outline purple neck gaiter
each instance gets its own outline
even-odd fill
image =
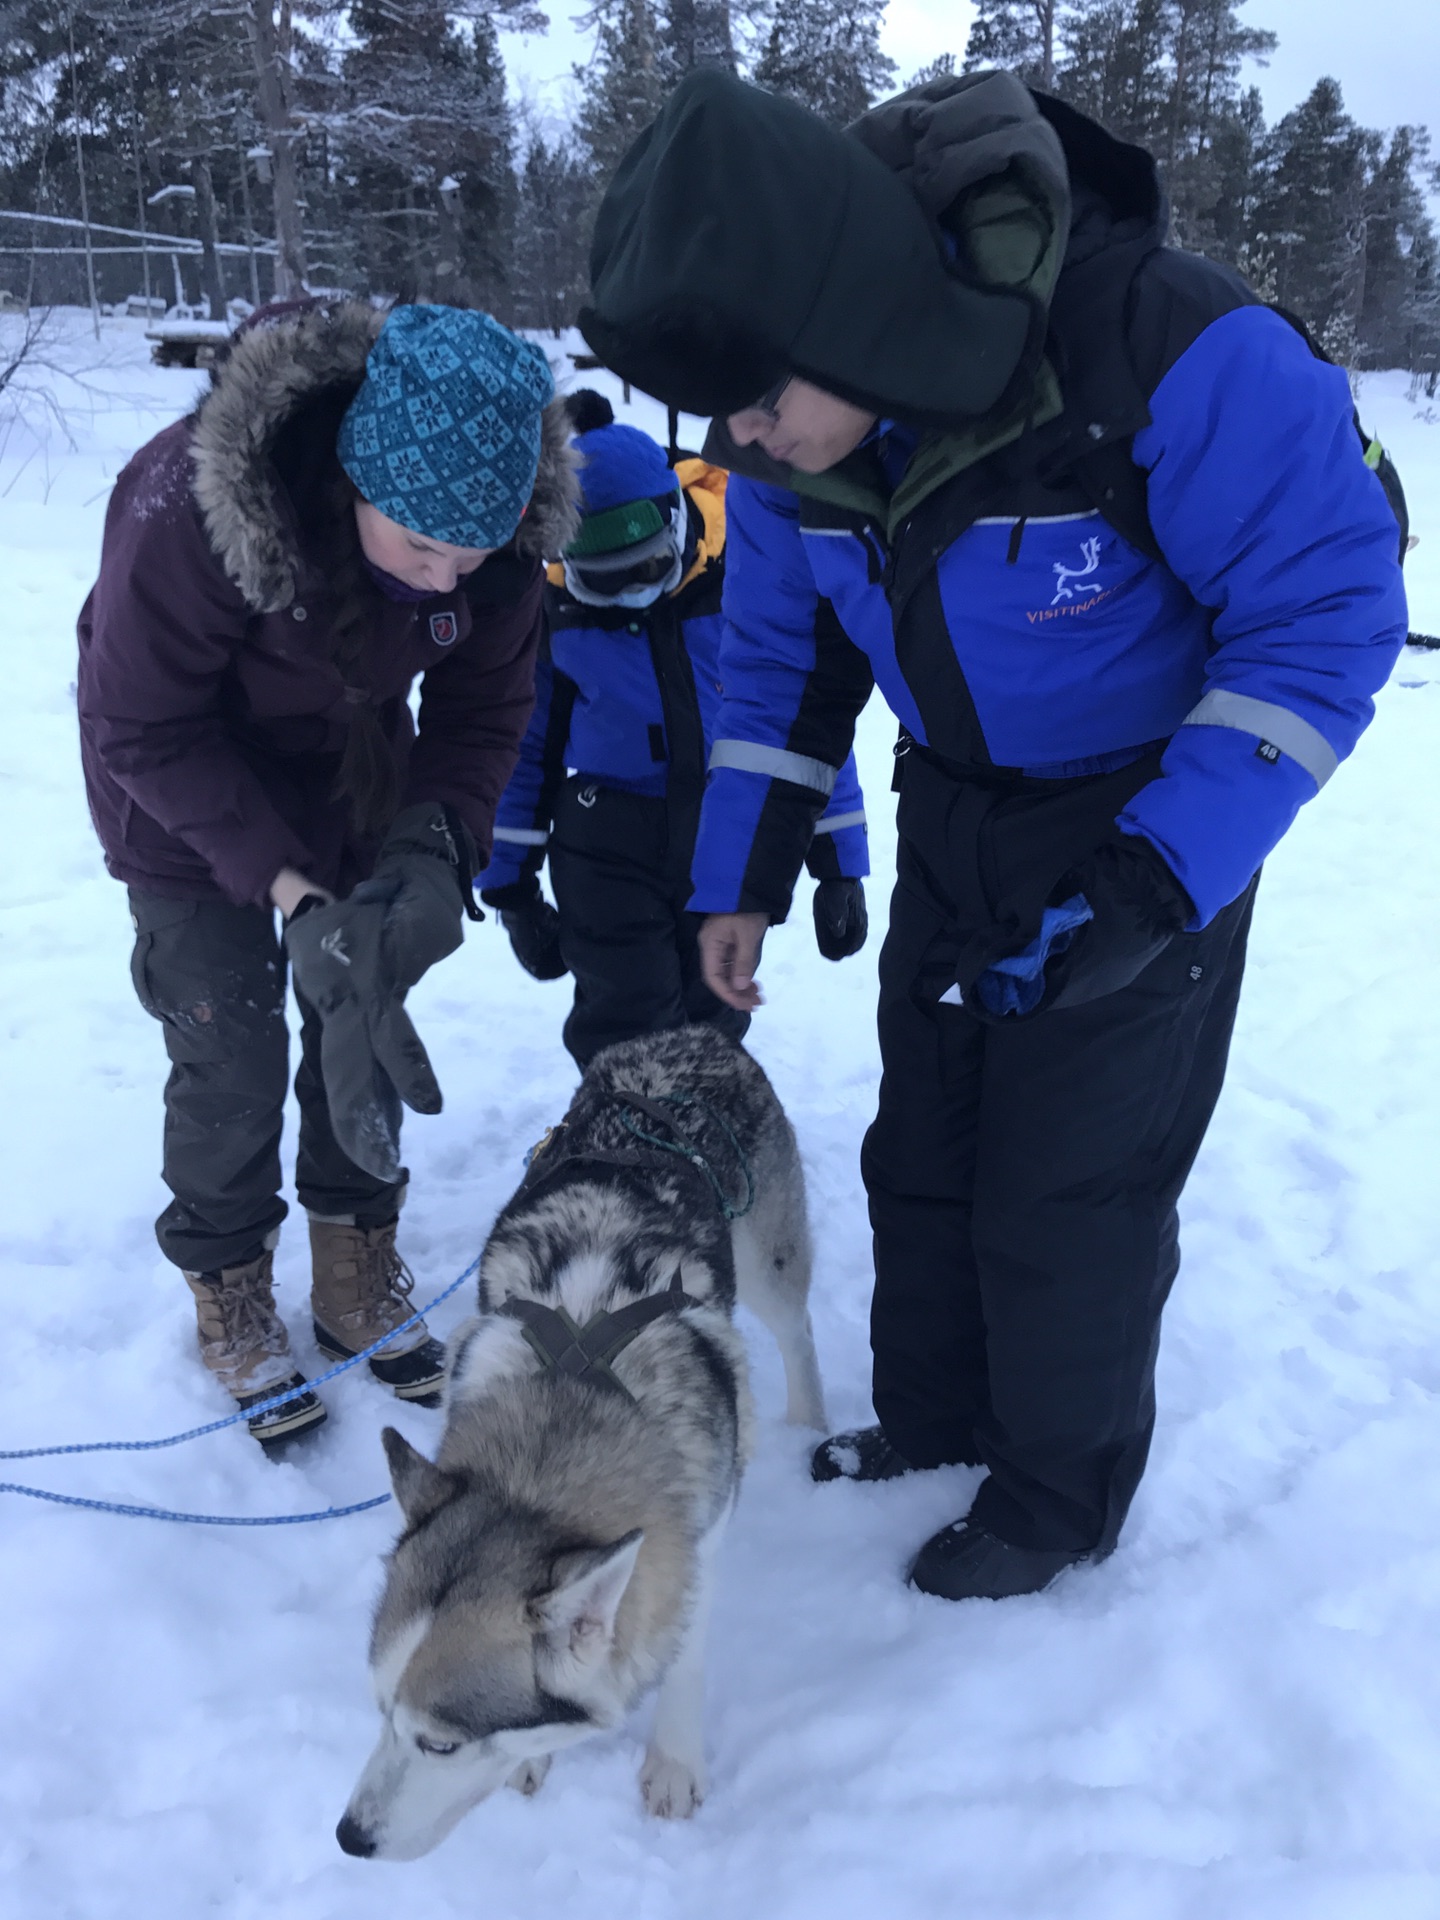
[[[413,587],[406,582],[378,567],[362,554],[363,563],[367,572],[385,597],[395,602],[414,605],[436,596],[431,589]]]

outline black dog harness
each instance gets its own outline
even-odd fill
[[[683,1094],[650,1098],[622,1088],[583,1090],[592,1098],[617,1105],[621,1124],[639,1145],[621,1150],[570,1145],[573,1122],[569,1115],[548,1131],[527,1156],[527,1169],[520,1190],[523,1194],[543,1185],[572,1165],[605,1165],[632,1172],[641,1168],[670,1172],[678,1164],[701,1176],[711,1188],[718,1209],[727,1222],[743,1217],[754,1205],[755,1185],[752,1169],[730,1126],[718,1112],[696,1096]],[[678,1113],[693,1108],[707,1115],[724,1135],[744,1186],[743,1199],[732,1199],[709,1158],[690,1140],[679,1124]],[[639,1123],[643,1118],[664,1132],[648,1132]]]
[[[674,1172],[679,1164],[706,1180],[725,1219],[741,1217],[754,1203],[754,1182],[750,1167],[729,1126],[702,1102],[687,1094],[653,1099],[631,1091],[591,1089],[591,1093],[620,1107],[620,1122],[638,1144],[621,1149],[573,1146],[569,1116],[547,1132],[530,1154],[520,1193],[532,1193],[572,1166],[601,1165],[632,1172],[640,1169]],[[575,1380],[610,1388],[633,1400],[612,1369],[612,1362],[644,1328],[660,1318],[704,1304],[683,1291],[678,1271],[667,1290],[597,1314],[582,1325],[566,1309],[519,1297],[508,1299],[494,1311],[519,1322],[525,1339],[545,1367]],[[688,1139],[678,1124],[677,1111],[692,1106],[708,1111],[725,1133],[744,1183],[745,1197],[739,1205],[731,1200],[707,1157]],[[663,1132],[646,1132],[638,1123],[644,1119]]]
[[[611,1363],[646,1326],[663,1317],[704,1304],[683,1292],[678,1271],[669,1288],[661,1293],[642,1297],[623,1307],[598,1313],[581,1326],[564,1307],[552,1307],[526,1298],[510,1298],[494,1311],[519,1322],[524,1337],[545,1367],[578,1381],[613,1389],[633,1401],[634,1397],[612,1371]]]

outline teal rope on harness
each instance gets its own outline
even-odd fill
[[[749,1162],[726,1119],[706,1102],[695,1096],[684,1094],[651,1096],[654,1101],[682,1109],[697,1108],[709,1117],[724,1134],[745,1183],[745,1201],[738,1205],[730,1199],[708,1159],[684,1137],[676,1123],[671,1122],[676,1138],[668,1140],[644,1130],[626,1113],[623,1092],[617,1092],[621,1123],[633,1137],[657,1149],[677,1155],[701,1172],[713,1189],[720,1212],[727,1222],[744,1217],[752,1209],[755,1198],[755,1181]]]

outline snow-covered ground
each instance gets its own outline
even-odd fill
[[[975,1475],[947,1470],[879,1489],[811,1486],[804,1437],[781,1426],[778,1363],[752,1327],[764,1434],[725,1556],[710,1678],[711,1798],[690,1826],[647,1821],[637,1793],[638,1727],[563,1757],[536,1801],[498,1796],[420,1864],[378,1867],[342,1857],[331,1833],[374,1734],[363,1649],[394,1508],[323,1526],[259,1531],[169,1527],[1,1497],[0,1906],[15,1920],[135,1920],[138,1915],[380,1920],[395,1910],[467,1920],[950,1920],[1434,1920],[1440,1909],[1440,1297],[1437,1281],[1437,800],[1440,796],[1440,655],[1405,653],[1369,737],[1269,864],[1227,1091],[1186,1198],[1185,1265],[1168,1318],[1154,1459],[1118,1554],[1042,1597],[953,1608],[903,1588],[906,1553],[966,1504]],[[73,707],[73,619],[93,574],[107,487],[128,453],[191,401],[199,377],[147,366],[140,325],[113,323],[85,386],[53,378],[74,445],[40,411],[0,440],[0,589],[6,632],[0,735],[0,1020],[4,1031],[1,1445],[161,1436],[221,1410],[194,1357],[188,1295],[154,1248],[163,1043],[130,990],[125,896],[103,871],[80,789]],[[409,1121],[406,1247],[427,1298],[472,1258],[531,1141],[563,1110],[573,1078],[558,1038],[567,990],[522,976],[492,921],[412,996],[447,1097],[442,1117]],[[754,1046],[787,1103],[805,1150],[819,1250],[815,1318],[834,1417],[867,1417],[868,1238],[856,1154],[875,1094],[875,948],[837,968],[814,953],[807,909],[768,945]],[[236,1431],[172,1452],[0,1465],[0,1478],[220,1514],[302,1511],[381,1490],[380,1425],[392,1419],[425,1446],[436,1424],[352,1375],[329,1390],[330,1428],[297,1463],[272,1466]],[[1389,375],[1366,380],[1362,405],[1396,452],[1423,541],[1410,566],[1413,624],[1440,632],[1440,416]],[[893,851],[888,717],[875,707],[860,737],[881,921]],[[304,1234],[293,1224],[280,1249],[281,1292],[306,1357]],[[98,355],[78,317],[57,351],[77,371]]]

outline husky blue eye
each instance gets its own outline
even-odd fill
[[[461,1742],[447,1742],[433,1740],[422,1734],[415,1736],[415,1744],[419,1750],[430,1755],[441,1756],[451,1755],[457,1751]]]

